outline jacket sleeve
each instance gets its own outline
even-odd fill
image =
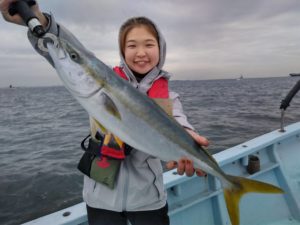
[[[182,105],[180,101],[179,95],[176,92],[170,91],[169,96],[170,94],[170,99],[172,100],[173,110],[173,116],[177,122],[185,128],[192,129],[190,130],[195,130],[193,126],[189,123],[185,114],[184,114]]]
[[[57,44],[57,37],[61,38],[66,40],[74,45],[86,50],[85,48],[71,32],[61,25],[57,23],[56,22],[52,14],[50,14],[44,13],[44,14],[48,20],[48,25],[46,28],[46,33],[43,37],[39,38],[33,35],[33,33],[29,30],[28,29],[27,35],[30,42],[35,50],[41,55],[46,58],[46,59],[53,67],[53,63],[51,58],[48,52],[46,45],[49,42],[53,42],[51,43]]]

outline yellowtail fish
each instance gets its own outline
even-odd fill
[[[283,193],[282,189],[273,185],[240,177],[228,175],[223,172],[214,159],[206,150],[199,146],[180,124],[179,124],[163,110],[152,100],[145,95],[141,93],[128,82],[116,75],[111,68],[107,66],[92,54],[80,46],[74,46],[64,40],[59,40],[59,45],[55,46],[48,44],[47,46],[57,72],[65,86],[78,101],[87,112],[107,129],[126,143],[139,150],[165,161],[175,160],[176,161],[182,157],[187,157],[194,161],[194,166],[218,178],[221,182],[228,211],[232,225],[239,225],[239,202],[241,197],[248,192],[273,193]]]

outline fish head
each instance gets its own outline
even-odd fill
[[[47,47],[55,68],[60,78],[68,90],[73,94],[79,97],[88,97],[92,95],[98,91],[103,87],[102,83],[94,79],[95,75],[95,70],[92,70],[91,59],[96,58],[91,53],[82,48],[73,45],[67,41],[62,39],[58,39],[58,44],[56,45],[48,42]]]

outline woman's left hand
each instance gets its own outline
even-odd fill
[[[196,172],[197,175],[199,176],[203,176],[207,175],[203,171],[199,169],[195,169],[193,165],[193,161],[190,159],[186,157],[183,157],[179,159],[178,162],[174,161],[168,161],[166,165],[167,169],[173,169],[177,167],[177,171],[179,175],[183,175],[184,173],[188,176],[194,176],[192,175]],[[201,136],[197,133],[189,129],[186,129],[186,130],[193,138],[199,145],[206,147],[209,145],[209,142],[205,137]]]

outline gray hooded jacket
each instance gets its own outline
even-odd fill
[[[164,189],[161,163],[159,159],[134,149],[123,161],[116,179],[115,188],[111,189],[104,185],[95,181],[87,176],[84,176],[83,199],[90,207],[116,211],[141,211],[159,209],[165,205],[167,197]],[[42,38],[36,38],[29,30],[28,37],[31,43],[37,52],[43,56],[53,65],[52,61],[45,46],[47,41],[55,41],[57,36],[67,40],[73,44],[83,46],[72,33],[62,26],[56,23],[52,15],[45,14],[49,20],[46,35]],[[158,66],[151,71],[139,82],[138,82],[128,68],[121,55],[121,64],[132,85],[139,89],[141,92],[146,93],[156,79],[162,76],[169,79],[170,75],[166,72],[161,70],[165,60],[166,46],[163,36],[159,32],[160,38],[160,61]],[[183,126],[190,129],[193,129],[183,112],[179,97],[175,92],[170,92],[169,95],[173,105],[173,117]]]

